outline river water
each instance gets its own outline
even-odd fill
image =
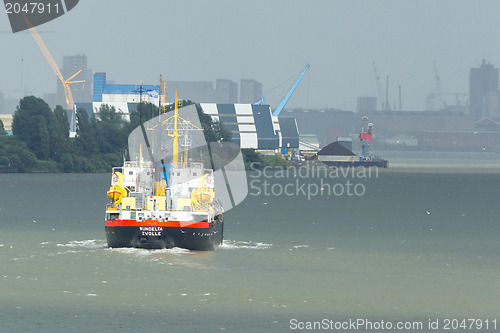
[[[105,240],[103,217],[110,174],[0,174],[0,332],[104,332],[127,331],[164,332],[278,332],[299,331],[308,327],[335,330],[335,324],[364,320],[374,325],[404,323],[423,323],[408,331],[445,331],[446,319],[482,319],[492,332],[494,320],[500,321],[500,246],[498,241],[500,233],[500,170],[497,158],[488,158],[480,167],[471,161],[452,167],[446,162],[423,166],[403,159],[385,170],[362,174],[309,173],[295,174],[278,170],[249,173],[249,195],[242,204],[225,214],[225,243],[213,252],[196,252],[176,248],[166,250],[108,249]],[[356,330],[373,331],[365,324]],[[438,330],[428,326],[438,320]]]

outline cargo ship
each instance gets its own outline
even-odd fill
[[[174,115],[168,118],[166,113],[155,118],[140,126],[129,135],[129,150],[130,160],[124,161],[122,166],[112,168],[111,185],[106,197],[111,201],[106,207],[105,229],[108,246],[112,248],[127,247],[157,249],[178,247],[198,251],[213,250],[223,242],[224,212],[222,205],[215,195],[215,182],[213,169],[204,167],[203,153],[197,153],[198,160],[189,155],[193,148],[201,148],[202,143],[194,144],[192,132],[200,131],[204,143],[201,126],[192,119],[188,120],[180,115],[180,109],[176,98]],[[147,153],[143,154],[143,146]]]

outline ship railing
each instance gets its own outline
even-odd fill
[[[186,166],[186,168],[196,168],[203,169],[203,163],[199,162],[188,162]],[[177,162],[173,163],[172,161],[171,166],[172,168],[183,169],[185,168],[183,162]]]
[[[135,168],[141,167],[144,168],[151,168],[152,166],[152,162],[148,161],[124,161],[124,167]]]
[[[113,167],[112,169],[112,173],[115,173],[117,171],[123,173],[123,168],[121,167]]]
[[[106,206],[106,210],[117,210],[118,212],[119,208],[117,206],[112,203],[107,203]]]

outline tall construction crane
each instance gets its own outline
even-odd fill
[[[383,110],[384,112],[386,104],[385,106],[385,104],[383,91],[379,75],[378,75],[376,67],[375,62],[373,62],[373,66],[376,83],[377,86],[377,90],[380,102],[382,112]]]
[[[36,30],[25,15],[23,15],[26,22],[32,35],[45,57],[51,67],[63,85],[64,89],[67,108],[67,110],[73,110],[74,106],[74,102],[72,93],[69,85],[73,83],[82,83],[86,80],[70,81],[82,71],[80,70],[66,80],[63,77],[54,59]]]
[[[436,111],[439,111],[440,109],[444,109],[443,93],[442,91],[440,77],[438,73],[436,62],[434,59],[433,64],[435,77],[436,91],[436,96],[435,101],[436,99]]]
[[[273,116],[277,117],[279,115],[291,96],[298,85],[309,68],[310,66],[308,63],[305,68],[296,81],[279,105],[272,115]]]

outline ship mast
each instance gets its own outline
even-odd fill
[[[177,96],[177,92],[176,90],[175,97],[174,118],[174,128],[172,133],[168,135],[173,137],[173,163],[176,164],[178,163],[178,148],[179,144],[178,139],[180,135],[178,129],[178,117],[179,119],[178,112],[178,103],[183,101],[179,101]]]
[[[139,103],[138,108],[139,106],[139,113],[141,130],[144,138],[150,160],[150,161],[154,163],[154,160],[149,140],[147,136],[145,127],[144,127],[142,111],[142,93],[147,91],[143,89],[142,84],[141,84],[139,89],[134,90],[134,92],[138,92],[140,94]]]
[[[203,129],[193,124],[189,121],[179,116],[179,106],[182,106],[182,100],[178,99],[176,91],[175,96],[174,115],[170,117],[165,120],[160,122],[156,125],[147,130],[155,130],[157,126],[163,127],[167,132],[168,136],[172,137],[173,139],[172,149],[173,153],[172,160],[173,165],[179,167],[179,137],[184,135],[185,139],[183,144],[180,144],[185,147],[184,158],[185,161],[184,166],[187,167],[187,150],[190,145],[190,140],[185,138],[188,136],[187,131],[193,131],[195,130],[202,131]]]
[[[176,90],[175,94],[174,111],[174,115],[164,120],[161,120],[164,113],[159,116],[159,122],[155,125],[147,129],[149,130],[164,129],[167,133],[167,135],[173,138],[172,147],[172,165],[176,167],[181,167],[179,152],[179,144],[184,148],[184,160],[183,167],[187,169],[188,149],[191,145],[191,141],[189,137],[189,131],[203,131],[203,129],[193,124],[179,115],[179,107],[182,107],[182,100],[178,99],[177,92]],[[184,139],[182,143],[179,142],[179,137],[184,136]],[[164,91],[164,96],[166,95],[166,91]]]

